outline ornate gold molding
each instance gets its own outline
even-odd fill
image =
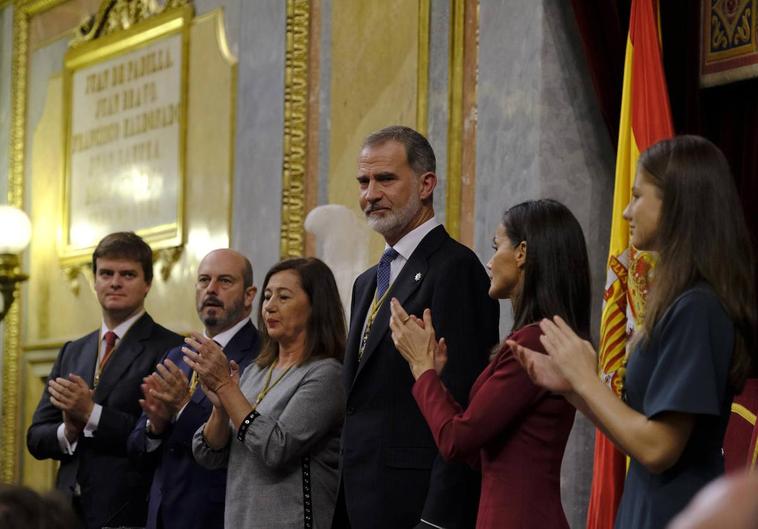
[[[282,205],[280,241],[280,254],[282,258],[298,256],[305,254],[306,238],[303,225],[308,202],[308,187],[306,175],[308,167],[316,168],[317,154],[309,155],[309,120],[319,118],[314,112],[308,113],[309,101],[316,101],[314,110],[318,110],[318,96],[310,93],[310,89],[318,90],[317,65],[309,66],[309,54],[317,43],[312,41],[318,33],[318,28],[312,27],[320,20],[315,10],[320,8],[320,3],[303,0],[287,0],[284,118],[284,152],[282,185]],[[426,135],[428,126],[431,0],[418,0],[418,67],[416,93],[417,102],[416,113],[416,129]],[[311,148],[319,144],[312,131],[310,141]],[[311,130],[318,131],[317,123]],[[318,176],[313,176],[313,181],[317,182]]]
[[[287,0],[284,112],[284,147],[282,185],[282,220],[280,240],[280,254],[282,258],[300,256],[304,254],[305,179],[307,156],[308,90],[308,59],[310,8],[308,0]]]
[[[478,116],[477,105],[479,30],[479,0],[467,0],[465,7],[463,77],[462,100],[462,110],[463,122],[459,125],[462,129],[461,160],[461,184],[459,230],[459,241],[472,248],[474,247],[476,184],[476,149]]]
[[[26,126],[29,37],[29,20],[35,15],[48,10],[64,2],[66,0],[22,0],[14,4],[11,100],[10,162],[8,188],[8,203],[23,209],[24,199],[25,131]],[[4,320],[4,331],[2,364],[3,369],[2,402],[2,422],[0,434],[2,441],[2,454],[0,454],[0,479],[4,482],[12,483],[18,481],[18,452],[20,443],[19,420],[20,315],[22,300],[18,292],[17,299]]]
[[[190,0],[167,0],[162,4],[155,0],[106,0],[101,3],[97,13],[91,16],[76,29],[75,37],[69,45],[74,47],[98,38],[117,32],[128,29],[136,24],[173,8],[185,6],[190,4]]]
[[[430,0],[419,0],[419,8],[418,15],[419,19],[418,32],[418,55],[417,78],[417,106],[416,127],[419,132],[425,136],[428,136],[429,67],[430,63],[430,28],[431,6]]]
[[[166,282],[169,278],[172,270],[174,266],[179,260],[183,251],[183,246],[178,246],[176,247],[170,247],[156,250],[154,260],[158,265],[160,276]]]
[[[460,236],[462,162],[463,108],[464,56],[465,16],[465,0],[450,0],[451,22],[450,20],[448,87],[449,109],[447,157],[448,162],[447,173],[447,201],[445,225],[451,236],[458,239]]]
[[[21,299],[17,300],[9,311],[4,321],[3,360],[3,384],[2,391],[3,395],[2,412],[2,463],[0,480],[7,483],[16,483],[18,476],[18,448],[20,441],[20,434],[18,427],[18,408],[19,404],[18,393],[19,389],[20,341],[20,320],[19,315]],[[18,298],[18,290],[15,295]]]
[[[72,88],[77,71],[111,60],[123,54],[134,53],[146,44],[158,39],[179,37],[181,48],[179,66],[180,86],[178,128],[178,176],[171,173],[172,183],[176,185],[176,216],[163,222],[147,222],[134,230],[155,250],[180,248],[172,252],[179,254],[185,241],[186,148],[187,124],[189,29],[193,16],[193,9],[190,0],[168,0],[160,6],[153,0],[105,0],[100,5],[99,11],[79,28],[80,38],[74,40],[64,58],[64,124],[64,181],[62,215],[62,229],[59,235],[59,256],[62,267],[66,268],[88,263],[97,241],[89,240],[83,244],[71,242],[73,181],[71,141],[72,135],[71,118],[74,114]],[[164,272],[172,270],[169,266],[162,268]],[[82,28],[89,28],[85,35]],[[169,278],[161,274],[164,280]]]
[[[68,282],[69,288],[72,293],[76,296],[78,296],[80,292],[81,288],[81,284],[79,278],[80,273],[82,273],[83,269],[89,265],[86,263],[80,263],[80,264],[63,267],[64,273]]]
[[[163,281],[168,280],[174,267],[178,262],[184,250],[184,246],[174,246],[171,247],[155,249],[153,253],[153,259],[154,265],[157,265],[158,272]],[[87,261],[62,267],[69,283],[69,287],[72,293],[77,297],[81,289],[81,276],[86,275],[90,271],[91,261]],[[86,280],[92,278],[83,278]]]
[[[478,0],[451,0],[451,10],[448,91],[449,100],[447,190],[446,226],[452,236],[465,244],[473,245],[473,218],[475,175],[477,110],[476,109],[476,88],[478,80],[478,32],[479,4]],[[462,216],[465,205],[466,217]]]

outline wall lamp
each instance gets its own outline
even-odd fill
[[[14,300],[16,289],[18,284],[28,279],[28,275],[21,273],[19,254],[28,246],[31,236],[31,224],[28,216],[20,209],[6,205],[0,205],[0,290],[3,300],[2,310],[0,314],[0,322],[4,319]]]

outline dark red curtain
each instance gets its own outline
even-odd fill
[[[758,259],[758,146],[758,78],[710,88],[699,88],[700,2],[695,0],[667,0],[660,2],[661,25],[664,63],[675,130],[679,134],[689,133],[701,135],[711,140],[722,149],[729,161],[743,205],[747,222],[753,237],[754,253]],[[600,108],[613,143],[617,140],[624,58],[631,0],[571,0]]]
[[[669,0],[661,3],[661,13],[664,61],[675,128],[678,133],[692,133],[707,137],[722,149],[730,163],[742,201],[748,224],[753,235],[754,250],[758,239],[758,208],[755,203],[758,198],[758,78],[707,88],[699,88],[700,9],[690,0]]]

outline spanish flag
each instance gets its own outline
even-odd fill
[[[634,250],[629,243],[629,227],[622,214],[630,199],[639,153],[658,141],[673,136],[673,127],[662,63],[657,0],[632,0],[629,31],[626,51],[613,206],[607,277],[601,323],[598,371],[601,378],[616,394],[621,395],[627,339],[642,319],[649,270],[654,264],[652,255]],[[621,496],[626,469],[626,456],[618,451],[609,439],[598,430],[596,434],[592,488],[588,512],[587,529],[612,529]]]

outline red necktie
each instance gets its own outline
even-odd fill
[[[99,364],[99,369],[101,372],[108,361],[112,353],[115,346],[116,341],[118,337],[113,331],[109,331],[104,334],[105,346],[105,350]]]

